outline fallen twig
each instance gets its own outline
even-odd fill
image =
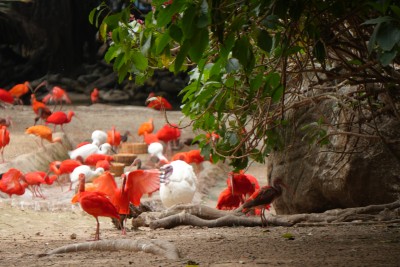
[[[362,207],[329,210],[323,213],[296,214],[290,215],[278,215],[266,214],[266,219],[269,225],[282,226],[305,226],[315,224],[319,224],[356,223],[368,221],[376,223],[384,221],[396,221],[399,217],[400,200],[392,203]],[[249,227],[262,226],[261,218],[253,216],[249,217],[240,212],[240,208],[234,211],[225,211],[219,210],[203,205],[177,205],[165,211],[156,219],[148,223],[151,229],[163,228],[167,229],[183,225],[189,225],[203,227],[244,226]]]
[[[118,239],[114,240],[106,240],[94,241],[68,245],[60,247],[39,255],[37,256],[42,257],[56,254],[73,252],[88,251],[117,251],[121,250],[136,251],[141,251],[158,255],[163,256],[169,259],[179,259],[179,253],[176,247],[171,243],[167,241],[161,240],[145,240]]]

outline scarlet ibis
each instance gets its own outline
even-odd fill
[[[41,100],[46,104],[49,102],[53,102],[56,104],[54,105],[60,104],[60,109],[62,108],[63,102],[70,104],[72,103],[71,100],[65,90],[58,86],[54,86],[49,94],[48,94]]]
[[[115,207],[107,196],[107,195],[101,192],[91,192],[85,191],[85,174],[81,173],[79,175],[79,195],[78,200],[83,210],[94,217],[95,217],[97,224],[94,240],[100,240],[100,226],[99,222],[98,217],[108,217],[117,219],[119,222],[120,218],[117,208]]]
[[[167,147],[166,148],[166,153],[167,155],[171,155],[172,148],[173,142],[177,142],[181,136],[181,132],[177,124],[172,124],[166,123],[161,129],[157,131],[157,138],[165,143]]]
[[[20,99],[21,97],[27,93],[32,89],[30,84],[27,80],[23,83],[14,85],[9,91],[9,92],[15,99],[18,103],[22,104],[22,102]]]
[[[99,146],[107,142],[107,133],[103,131],[99,130],[95,130],[94,132],[93,130],[91,137],[93,145],[94,144],[98,146]]]
[[[9,104],[13,104],[14,102],[14,96],[8,91],[4,89],[1,89],[0,87],[0,102],[8,103]]]
[[[56,180],[57,176],[57,175],[48,176],[45,172],[39,171],[32,171],[34,172],[29,172],[24,175],[26,183],[28,184],[28,188],[32,193],[33,197],[38,197],[45,198],[45,197],[42,192],[40,186],[42,184],[51,184]]]
[[[9,144],[10,140],[9,132],[7,128],[8,127],[3,125],[1,126],[0,127],[0,151],[1,155],[2,163],[4,162],[4,151],[5,147]]]
[[[105,160],[110,162],[111,161],[113,160],[113,156],[108,155],[104,154],[91,154],[85,159],[84,164],[87,165],[92,166],[96,166],[97,162]]]
[[[76,160],[68,159],[67,159],[63,161],[54,161],[49,164],[49,172],[53,172],[57,177],[57,180],[61,175],[65,174],[69,174],[72,173],[75,168],[82,165],[82,163]],[[62,187],[60,183],[61,189],[62,191]]]
[[[58,175],[73,173],[71,172],[77,167],[82,165],[82,163],[76,160],[68,159],[67,159],[63,161],[54,161],[49,164],[49,170],[55,174]]]
[[[13,194],[18,195],[23,195],[25,192],[25,188],[28,186],[25,180],[23,173],[17,169],[13,168],[10,168],[7,172],[2,174],[2,176],[0,180],[0,191],[1,191],[7,194],[11,197]]]
[[[154,131],[154,127],[153,118],[150,118],[148,121],[144,122],[139,126],[138,131],[138,136],[143,136],[143,138],[146,133],[148,134],[152,133]]]
[[[84,174],[87,182],[91,182],[94,178],[104,173],[104,169],[102,168],[101,167],[94,170],[89,166],[87,165],[82,165],[75,168],[70,175],[70,184],[69,191],[71,190],[74,183],[78,182],[80,173],[81,174]]]
[[[254,193],[257,188],[256,187],[260,188],[259,187],[258,182],[255,177],[246,174],[242,171],[238,173],[232,173],[234,172],[229,173],[229,176],[227,180],[227,184],[228,186],[231,190],[233,195],[239,196],[240,197],[242,201],[241,200],[242,204],[246,198]]]
[[[44,121],[50,116],[52,112],[51,111],[44,103],[37,100],[34,94],[32,94],[31,97],[31,102],[32,108],[36,116],[34,120],[36,126],[37,121],[40,119],[44,120]]]
[[[251,195],[240,208],[241,208],[242,212],[247,212],[249,209],[260,208],[263,210],[260,214],[262,225],[266,224],[266,220],[264,212],[265,209],[269,209],[270,204],[277,198],[282,195],[282,186],[287,188],[286,184],[283,183],[281,178],[277,178],[272,182],[272,186],[264,186],[262,187]]]
[[[92,104],[94,104],[98,102],[99,100],[99,90],[96,88],[94,88],[90,95]]]
[[[87,157],[93,154],[108,154],[111,150],[111,145],[107,143],[103,143],[100,147],[94,144],[90,143],[81,146],[72,151],[69,151],[68,153],[71,159],[79,160],[83,162],[85,161]]]
[[[8,126],[6,127],[12,126],[13,122],[11,118],[11,116],[7,116],[4,118],[0,118],[0,126]]]
[[[34,135],[40,137],[40,144],[43,148],[44,147],[43,140],[44,139],[50,142],[50,143],[54,143],[57,142],[62,144],[62,139],[59,137],[57,137],[53,138],[52,131],[49,127],[42,125],[34,125],[36,126],[32,126],[26,129],[25,133],[28,134]]]
[[[109,143],[115,150],[120,145],[121,141],[121,134],[120,132],[116,130],[115,126],[112,126],[112,127],[110,131],[107,131],[107,141],[105,142]]]
[[[160,178],[160,198],[164,207],[168,208],[174,205],[179,204],[184,204],[191,203],[197,188],[197,178],[193,170],[192,166],[185,162],[180,160],[177,160],[165,165],[160,168],[161,173]]]
[[[158,139],[156,134],[150,133],[144,133],[143,137],[144,137],[143,139],[146,144],[149,145],[152,143],[156,142],[160,142],[160,140]]]
[[[75,114],[73,111],[69,111],[68,114],[67,114],[62,111],[55,111],[57,112],[53,112],[46,120],[46,123],[50,123],[55,125],[54,126],[53,130],[55,131],[57,125],[60,125],[62,131],[64,131],[63,126],[65,124],[70,122],[72,118]]]
[[[161,96],[157,96],[152,92],[151,92],[145,102],[147,106],[147,107],[152,108],[156,110],[172,110],[172,106],[169,102],[168,100]]]
[[[216,208],[220,210],[232,210],[238,208],[240,205],[241,199],[239,196],[235,195],[232,194],[232,192],[231,188],[227,187],[222,191],[221,192],[218,198]]]

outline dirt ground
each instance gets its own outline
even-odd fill
[[[42,257],[37,255],[67,244],[81,243],[93,237],[96,224],[94,218],[81,211],[80,207],[69,204],[73,192],[62,192],[58,184],[50,187],[44,187],[45,200],[32,198],[29,192],[22,196],[0,196],[0,266],[185,266],[189,265],[210,266],[393,266],[400,266],[400,223],[363,225],[332,225],[316,227],[228,227],[207,229],[198,227],[182,226],[172,229],[162,229],[152,230],[146,227],[128,231],[126,236],[122,236],[120,231],[116,229],[108,218],[100,218],[101,239],[155,239],[169,241],[178,248],[180,255],[179,260],[170,260],[149,253],[122,251],[111,252],[105,251],[75,252]],[[73,118],[71,123],[65,126],[66,136],[72,146],[90,137],[91,132],[96,129],[107,130],[114,124],[119,131],[129,130],[135,135],[139,124],[152,116],[155,121],[155,129],[160,128],[165,122],[162,113],[141,107],[117,106],[98,104],[91,106],[76,106],[64,108],[74,110],[79,119]],[[32,168],[28,161],[37,161],[36,155],[41,153],[51,157],[53,150],[64,150],[59,144],[47,145],[45,150],[38,147],[31,137],[24,134],[25,129],[33,124],[34,115],[30,107],[20,106],[0,111],[0,117],[11,116],[15,125],[10,129],[11,135],[10,145],[6,147],[4,156],[7,162],[0,165],[0,174],[11,167],[18,167],[26,170]],[[199,193],[196,197],[196,202],[214,206],[219,192],[225,183],[226,166],[222,166],[212,179],[204,185],[206,194]],[[265,165],[253,164],[248,172],[261,179],[259,183],[264,184]],[[182,115],[179,111],[169,112],[169,121],[177,123]],[[194,136],[189,126],[181,131],[183,138]],[[149,200],[157,201],[157,194]],[[24,161],[20,161],[21,155],[25,155]],[[204,168],[211,168],[208,164]],[[288,234],[293,238],[287,238]]]

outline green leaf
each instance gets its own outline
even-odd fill
[[[203,1],[200,7],[200,15],[198,19],[197,24],[196,26],[199,28],[203,28],[207,26],[211,23],[211,21],[209,13],[209,7],[207,1],[208,0],[203,0]]]
[[[253,52],[251,46],[247,37],[245,36],[244,36],[237,40],[236,40],[235,44],[232,50],[232,56],[238,59],[240,63],[245,69],[248,73],[251,71],[254,66],[255,62],[255,60]]]
[[[112,59],[113,59],[119,55],[121,51],[119,46],[113,45],[114,46],[110,46],[105,55],[104,58],[107,63],[110,63]]]
[[[271,97],[272,97],[272,101],[275,103],[280,101],[281,97],[282,97],[284,92],[284,88],[283,85],[281,85],[277,87],[273,90]]]
[[[157,21],[157,26],[160,27],[166,26],[167,24],[171,22],[172,18],[172,16],[178,13],[181,9],[184,6],[185,2],[184,0],[174,0],[172,4],[160,9],[158,15],[156,19]]]
[[[395,59],[397,55],[397,51],[395,50],[391,50],[393,51],[388,51],[381,53],[383,54],[379,56],[379,60],[383,66],[387,66],[392,63],[394,59]]]
[[[169,35],[170,35],[172,39],[179,43],[181,42],[183,36],[183,32],[182,32],[181,28],[174,24],[172,24],[169,28]]]
[[[157,55],[161,54],[167,45],[171,40],[171,38],[169,34],[169,30],[163,34],[158,37],[156,41],[156,55]]]
[[[89,14],[89,20],[90,24],[92,24],[93,26],[94,16],[95,14],[98,9],[98,7],[97,7],[93,9],[92,9],[90,13]]]
[[[146,69],[148,65],[148,59],[139,51],[132,51],[131,57],[133,62],[135,66],[138,70],[142,71],[146,70]]]
[[[149,35],[149,37],[147,38],[145,42],[141,47],[141,53],[146,56],[148,55],[148,52],[151,46],[152,36],[153,35]]]
[[[176,73],[180,71],[183,63],[184,62],[189,50],[191,46],[191,42],[189,40],[185,40],[180,49],[176,57],[174,65],[174,73]]]
[[[186,39],[190,39],[197,31],[197,27],[195,26],[194,22],[196,15],[196,6],[194,5],[190,5],[185,11],[182,18],[182,25],[181,27],[183,34]]]
[[[199,30],[196,35],[192,42],[189,52],[190,57],[193,61],[197,63],[203,56],[204,51],[205,51],[209,44],[209,33],[207,28],[202,28],[204,29]]]
[[[389,16],[382,16],[380,17],[368,20],[361,24],[361,25],[365,25],[380,24],[384,22],[389,22],[393,20],[393,18]]]
[[[400,29],[392,23],[382,23],[377,33],[376,37],[376,41],[379,46],[385,51],[389,51],[393,49],[393,48],[400,40]]]
[[[267,31],[263,30],[262,30],[258,32],[257,41],[257,45],[263,50],[268,53],[271,51],[273,41],[272,38]]]

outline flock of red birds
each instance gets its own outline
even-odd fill
[[[79,182],[79,191],[72,199],[73,203],[79,202],[83,210],[96,218],[97,224],[95,240],[100,240],[98,216],[102,216],[120,219],[120,215],[129,215],[129,204],[139,206],[141,197],[145,194],[151,194],[160,189],[160,166],[176,161],[183,161],[198,168],[205,159],[197,149],[172,154],[172,149],[178,147],[181,134],[180,129],[175,125],[166,124],[155,133],[153,118],[140,124],[137,134],[149,147],[149,155],[151,144],[165,144],[165,148],[161,146],[161,151],[150,153],[158,158],[158,164],[148,169],[143,166],[135,170],[127,172],[121,175],[122,182],[119,188],[114,176],[110,171],[110,164],[113,158],[108,149],[102,150],[102,146],[106,144],[115,151],[131,135],[128,130],[122,135],[114,126],[106,132],[98,130],[92,133],[92,142],[82,142],[69,154],[75,156],[65,160],[50,162],[48,172],[38,171],[23,173],[19,169],[11,168],[0,176],[0,190],[10,196],[15,195],[23,195],[26,189],[31,191],[33,197],[45,198],[40,186],[41,184],[52,185],[62,175],[69,174],[71,182],[70,189],[74,182]],[[31,106],[35,116],[32,126],[28,127],[25,133],[35,135],[40,138],[39,146],[44,147],[43,139],[51,143],[58,142],[62,144],[61,138],[54,138],[53,133],[58,125],[63,132],[63,125],[69,123],[75,114],[72,110],[67,113],[61,111],[63,103],[72,104],[65,90],[55,85],[41,101],[36,99],[35,92],[41,86],[48,86],[46,82],[40,84],[33,90],[29,82],[17,85],[9,90],[0,89],[0,108],[21,103],[21,97],[31,91]],[[219,194],[216,209],[231,210],[241,208],[242,213],[255,210],[254,214],[259,214],[264,225],[265,220],[262,209],[268,209],[271,202],[281,195],[284,184],[279,178],[270,186],[260,187],[256,178],[242,171],[238,173],[230,173],[227,179],[227,187]],[[1,163],[4,162],[3,150],[10,143],[10,135],[9,128],[13,125],[10,117],[0,118],[0,141]],[[173,108],[165,98],[151,94],[146,102],[148,107],[158,110],[169,110]],[[93,103],[98,102],[99,92],[95,87],[90,96]],[[49,108],[48,103],[54,103],[53,111]],[[212,133],[212,138],[220,138],[217,134]],[[55,111],[56,105],[60,105],[60,111]],[[53,124],[53,130],[46,125]],[[87,185],[89,178],[92,183]],[[38,125],[39,119],[43,123]]]

